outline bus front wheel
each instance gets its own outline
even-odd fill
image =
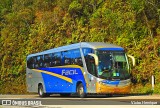
[[[86,97],[86,93],[84,92],[84,88],[82,83],[80,83],[77,87],[77,93],[80,98],[82,98]]]
[[[38,88],[38,93],[40,97],[46,97],[50,95],[46,93],[44,93],[44,91],[43,86],[41,85],[39,85]]]

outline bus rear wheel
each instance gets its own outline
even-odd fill
[[[40,97],[45,97],[50,96],[50,94],[44,93],[44,90],[42,85],[39,85],[38,88],[38,93]]]
[[[83,98],[87,96],[85,92],[84,93],[84,88],[82,83],[80,83],[77,87],[77,93],[80,98]]]

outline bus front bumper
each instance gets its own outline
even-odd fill
[[[131,85],[130,84],[122,86],[114,85],[116,86],[111,86],[104,84],[98,84],[100,83],[96,84],[96,92],[100,94],[123,94],[130,93],[131,89]]]

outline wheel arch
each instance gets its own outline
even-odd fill
[[[77,88],[79,84],[82,84],[84,88],[84,92],[87,93],[87,90],[86,83],[82,81],[77,81],[76,86],[76,91],[77,93]]]
[[[38,89],[40,85],[41,86],[42,86],[44,90],[45,94],[46,92],[45,85],[41,82],[38,83]]]

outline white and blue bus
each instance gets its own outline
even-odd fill
[[[27,92],[38,92],[39,96],[42,97],[48,96],[51,94],[59,94],[62,96],[69,96],[73,93],[77,93],[80,97],[84,97],[88,94],[109,94],[130,93],[130,86],[131,82],[130,77],[130,69],[128,59],[126,54],[123,48],[119,46],[113,44],[98,42],[83,42],[60,47],[33,54],[27,56],[26,74],[27,86]]]

